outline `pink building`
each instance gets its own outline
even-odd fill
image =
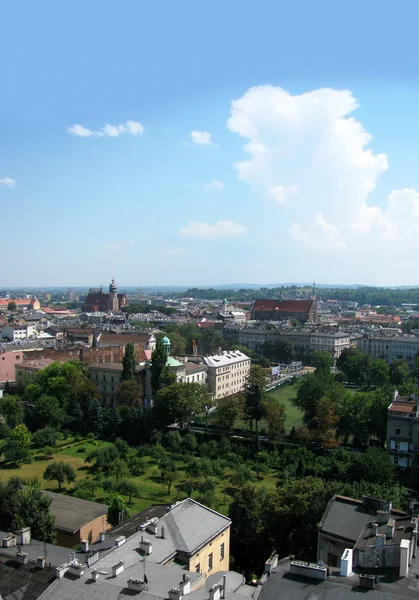
[[[13,349],[4,351],[0,350],[0,387],[4,387],[7,382],[14,383],[16,378],[15,369],[15,365],[21,363],[23,360],[23,349]]]

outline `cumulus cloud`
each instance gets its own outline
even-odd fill
[[[419,192],[409,188],[392,191],[388,197],[372,203],[369,196],[375,188],[379,175],[388,169],[387,155],[373,152],[369,146],[372,137],[353,115],[359,105],[350,91],[324,88],[293,96],[283,88],[267,85],[249,89],[242,97],[232,102],[228,128],[244,139],[243,149],[246,156],[235,164],[237,177],[251,186],[257,197],[269,199],[280,205],[277,224],[299,247],[328,252],[350,253],[351,260],[359,263],[372,253],[382,253],[382,258],[419,249]]]
[[[193,221],[188,223],[187,227],[180,230],[181,235],[185,237],[199,238],[202,239],[213,240],[230,237],[245,233],[246,229],[241,225],[233,221],[227,221],[218,221],[213,225],[203,222]]]
[[[207,191],[220,191],[224,190],[224,185],[221,181],[217,180],[213,180],[203,184],[204,189]]]
[[[9,177],[5,177],[5,178],[0,179],[0,185],[13,189],[15,187],[16,181],[15,179]]]
[[[288,186],[276,186],[268,190],[268,195],[275,203],[281,204],[287,201],[289,197],[298,193],[296,186],[292,185]]]
[[[119,137],[121,134],[140,135],[144,134],[144,127],[140,122],[134,121],[127,121],[126,123],[117,125],[105,124],[101,130],[92,130],[79,124],[75,124],[67,128],[67,132],[73,136],[82,137]]]
[[[210,133],[206,131],[199,131],[195,130],[190,132],[190,136],[192,141],[196,144],[201,145],[214,145],[212,141],[212,137]]]

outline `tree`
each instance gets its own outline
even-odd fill
[[[124,405],[132,406],[141,404],[143,397],[143,389],[141,385],[135,380],[132,379],[123,381],[117,386],[116,391],[116,401],[119,406]]]
[[[154,400],[154,411],[158,422],[161,428],[177,423],[183,429],[188,428],[191,422],[196,415],[202,412],[208,400],[208,394],[205,388],[199,383],[182,383],[176,382],[158,391]]]
[[[88,409],[87,422],[87,426],[88,430],[96,435],[101,433],[104,425],[103,416],[103,410],[102,406],[100,402],[97,398],[92,398],[89,403]]]
[[[28,481],[24,487],[22,481],[17,477],[12,477],[6,482],[0,482],[0,527],[5,531],[12,531],[23,526],[30,526],[33,538],[42,541],[52,543],[55,541],[55,519],[50,510],[51,498],[49,497],[40,490],[39,484],[34,481]]]
[[[166,366],[167,360],[167,353],[161,339],[157,339],[155,348],[152,353],[150,370],[151,372],[151,384],[153,395],[157,394],[158,391],[161,387],[161,377]]]
[[[60,493],[61,491],[61,485],[66,482],[70,483],[74,482],[76,478],[76,474],[74,468],[71,464],[60,461],[54,461],[48,465],[44,473],[43,478],[47,481],[57,481]]]
[[[329,374],[330,370],[334,363],[333,359],[331,355],[328,351],[314,351],[312,354],[312,364],[316,369],[316,373],[321,374],[319,373],[324,373]]]
[[[330,373],[325,368],[312,374],[305,376],[298,390],[296,398],[292,399],[293,404],[303,412],[303,423],[310,429],[316,429],[317,405],[321,398],[326,397],[330,400],[333,406],[336,410],[342,403],[348,392],[345,389],[342,384],[338,383]]]
[[[124,478],[130,475],[129,469],[127,463],[121,458],[117,458],[111,465],[109,471],[115,478],[116,482],[118,482],[120,478]]]
[[[220,349],[223,349],[225,345],[225,341],[218,331],[211,328],[206,328],[202,333],[200,342],[201,344],[201,349],[203,354],[209,354],[218,353]]]
[[[236,421],[243,417],[245,402],[243,394],[234,394],[236,395],[227,396],[218,400],[217,399],[215,417],[217,425],[227,434],[231,433],[235,426]]]
[[[25,424],[18,424],[12,431],[4,447],[4,456],[6,461],[15,463],[24,462],[30,462],[31,458],[30,451],[31,435]]]
[[[358,348],[350,348],[344,350],[338,359],[336,364],[339,370],[342,371],[349,382],[360,386],[364,385],[370,381],[371,377],[372,361],[369,355],[363,352]]]
[[[122,521],[130,516],[130,512],[126,504],[121,496],[115,493],[110,500],[107,515],[107,520],[112,526],[117,525],[122,518]]]
[[[42,395],[37,401],[35,405],[35,419],[37,428],[40,428],[48,426],[59,428],[63,422],[65,417],[65,413],[56,397],[47,395]]]
[[[350,481],[366,481],[379,484],[392,485],[395,480],[395,469],[390,457],[384,450],[370,446],[365,453],[358,453],[354,454],[348,476]]]
[[[271,441],[278,441],[283,439],[285,435],[285,406],[281,403],[272,401],[266,404],[266,419],[268,427],[268,436]]]
[[[117,448],[112,444],[109,445],[94,451],[90,452],[85,458],[85,462],[95,462],[95,467],[104,471],[110,471],[114,462],[119,458],[119,454]]]
[[[398,386],[404,385],[407,381],[409,379],[410,373],[408,365],[406,361],[402,359],[397,359],[392,362],[390,366],[390,375],[391,383]]]
[[[294,346],[288,339],[280,338],[274,341],[268,341],[263,344],[262,351],[264,356],[267,357],[273,361],[284,363],[290,363],[294,357]]]
[[[8,426],[12,428],[19,424],[23,423],[24,413],[23,404],[21,399],[18,395],[13,395],[5,394],[0,400],[0,413],[4,418]]]
[[[16,302],[12,301],[11,300],[8,304],[7,309],[8,311],[12,312],[16,311],[17,307]]]
[[[57,430],[52,427],[48,426],[35,432],[33,435],[32,439],[35,445],[39,447],[49,446],[54,447],[60,437],[60,435]]]
[[[390,371],[389,367],[385,361],[381,359],[377,359],[372,362],[371,367],[371,383],[378,387],[382,387],[386,386],[389,382],[390,378]]]
[[[266,396],[266,379],[263,371],[260,367],[252,365],[250,371],[250,372],[245,384],[243,393],[245,400],[245,411],[248,417],[255,421],[256,439],[257,448],[259,449],[260,445],[258,423],[266,414],[265,398]]]
[[[161,474],[161,479],[163,483],[167,486],[167,493],[169,496],[171,492],[171,488],[173,481],[175,481],[177,477],[177,473],[176,471],[168,470],[163,470]]]
[[[138,496],[139,492],[138,488],[135,484],[135,483],[129,480],[122,480],[118,485],[118,489],[119,493],[125,495],[129,497],[129,504],[132,504],[132,496]]]
[[[317,404],[316,416],[314,422],[314,428],[313,435],[324,447],[329,448],[337,446],[338,442],[336,441],[335,428],[339,419],[335,412],[333,405],[329,398],[323,396]]]
[[[251,482],[254,478],[250,469],[250,468],[245,465],[239,465],[233,472],[231,478],[231,484],[237,487],[242,487],[246,485]]]
[[[131,381],[135,382],[137,378],[136,369],[136,361],[134,344],[129,342],[126,346],[125,353],[122,362],[123,367],[121,377],[121,382]]]

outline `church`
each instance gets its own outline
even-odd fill
[[[90,289],[82,309],[85,312],[104,312],[108,311],[117,312],[121,310],[124,306],[128,305],[128,300],[125,292],[123,293],[118,293],[117,284],[113,278],[111,283],[109,286],[109,293],[104,293],[102,287],[99,289]]]

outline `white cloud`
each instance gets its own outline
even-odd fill
[[[292,185],[288,186],[276,186],[268,190],[268,195],[275,203],[282,204],[288,200],[290,196],[294,195],[298,193],[296,186]]]
[[[199,145],[214,145],[211,138],[212,137],[210,133],[206,131],[196,131],[196,130],[190,132],[190,136],[193,142]]]
[[[387,155],[380,153],[374,153],[369,146],[372,137],[352,114],[358,107],[358,102],[349,90],[319,89],[293,96],[282,88],[267,85],[250,89],[240,98],[232,102],[228,128],[245,139],[243,150],[249,156],[235,164],[237,177],[251,186],[256,196],[262,199],[267,197],[281,205],[281,213],[264,214],[265,218],[278,218],[277,228],[279,237],[284,232],[304,253],[302,257],[312,258],[316,252],[345,253],[350,258],[342,266],[342,271],[334,276],[335,280],[344,278],[349,269],[363,269],[374,253],[384,269],[390,264],[403,268],[406,275],[414,266],[414,252],[419,251],[419,192],[409,188],[392,191],[387,198],[378,199],[374,204],[369,200],[378,178],[388,167]],[[400,261],[389,260],[400,254],[408,255],[409,268],[400,266]]]
[[[67,128],[67,132],[74,136],[83,137],[118,137],[122,134],[127,134],[136,136],[139,135],[143,135],[144,131],[143,125],[139,122],[130,120],[123,124],[116,125],[106,124],[104,126],[101,130],[91,130],[79,124],[75,124]]]
[[[207,191],[220,191],[224,190],[224,185],[221,181],[217,180],[213,180],[203,184],[204,189]]]
[[[241,225],[233,221],[218,221],[213,225],[203,222],[193,221],[188,223],[188,227],[180,230],[181,236],[212,240],[229,237],[245,233],[246,229]]]
[[[184,248],[183,247],[175,246],[165,246],[164,249],[165,254],[176,256],[185,254],[186,252]]]
[[[15,188],[16,180],[9,177],[5,177],[5,178],[0,179],[0,185],[2,185],[11,189]]]

